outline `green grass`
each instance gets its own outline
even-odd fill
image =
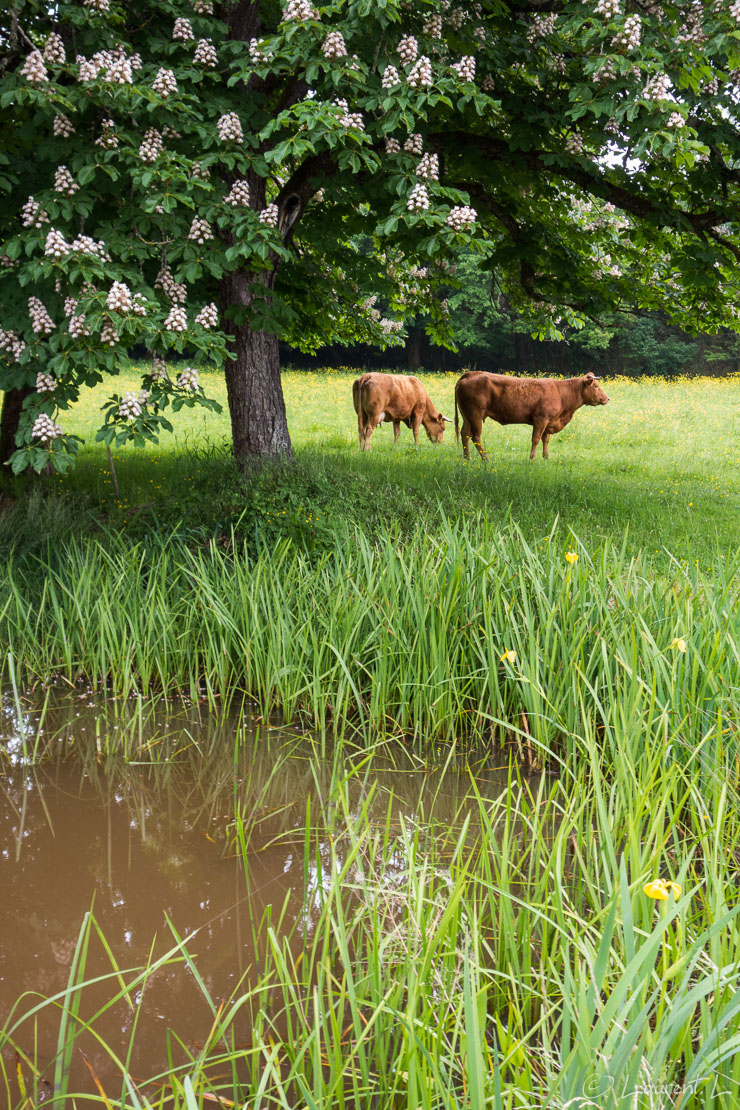
[[[0,543],[36,548],[43,539],[107,527],[141,539],[156,529],[190,538],[228,534],[233,527],[253,546],[284,536],[310,547],[330,547],[338,520],[358,525],[366,536],[380,536],[393,520],[406,532],[420,520],[434,534],[441,514],[460,522],[482,510],[494,529],[513,520],[531,542],[549,533],[556,518],[590,549],[627,534],[628,551],[656,554],[658,566],[666,567],[665,552],[706,565],[717,551],[735,544],[740,530],[740,470],[735,461],[740,420],[740,378],[721,380],[606,382],[612,403],[601,409],[583,409],[553,441],[550,461],[528,462],[528,428],[502,428],[489,421],[483,427],[492,462],[463,461],[449,429],[443,446],[423,442],[417,452],[406,428],[395,450],[389,428],[375,433],[370,454],[357,452],[356,420],[351,400],[352,373],[292,373],[284,375],[287,410],[297,457],[292,468],[269,467],[248,482],[240,477],[228,457],[228,414],[205,418],[192,409],[178,415],[175,436],[144,450],[125,449],[115,453],[121,497],[115,500],[105,451],[92,444],[82,450],[78,468],[68,476],[34,483],[43,496],[28,499],[28,483],[11,483],[10,491],[20,502],[16,511],[0,502]],[[88,391],[76,408],[63,418],[64,429],[93,438],[102,390]],[[435,402],[451,415],[455,375],[422,375]],[[223,380],[216,374],[204,378],[207,392],[225,402]],[[134,387],[133,379],[115,382],[116,389]],[[50,493],[53,503],[38,505]]]

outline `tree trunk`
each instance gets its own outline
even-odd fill
[[[16,449],[15,437],[19,423],[24,399],[34,391],[31,386],[5,391],[0,419],[0,465],[5,464]]]
[[[226,359],[225,373],[234,455],[242,471],[257,459],[269,457],[293,457],[282,389],[277,336],[264,331],[252,330],[248,322],[238,323],[224,320],[225,331],[230,334],[229,347],[234,357]],[[225,276],[221,284],[222,310],[239,305],[241,317],[248,316],[253,302],[253,294],[248,275],[240,271]],[[264,285],[267,275],[260,275]]]

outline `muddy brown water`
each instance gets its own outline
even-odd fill
[[[85,1021],[103,1009],[94,1026],[104,1043],[124,1061],[133,1042],[129,1071],[137,1078],[166,1073],[168,1050],[181,1063],[205,1041],[214,1016],[193,972],[180,958],[164,965],[125,999],[106,1009],[120,987],[115,968],[130,982],[131,972],[164,955],[182,938],[210,998],[217,1004],[255,981],[264,965],[266,925],[273,924],[297,952],[314,926],[318,885],[329,881],[329,854],[319,839],[310,866],[305,862],[304,843],[308,799],[314,814],[325,804],[333,769],[306,740],[258,721],[204,714],[200,707],[167,707],[145,714],[139,706],[112,706],[84,693],[29,710],[7,696],[0,707],[0,1027],[8,1028],[39,1001],[65,992],[86,914],[94,916],[83,979],[106,978],[82,991],[79,1014]],[[359,752],[352,781],[353,809],[370,795],[380,824],[436,820],[449,828],[459,823],[470,781],[467,770],[434,769],[395,753],[364,764]],[[43,1077],[38,1098],[51,1097],[62,1007],[48,1006],[14,1030],[12,1046],[39,1064]],[[93,1078],[82,1062],[81,1047],[104,1086],[121,1073],[99,1042],[85,1033],[73,1052],[71,1090],[93,1093]],[[480,766],[475,781],[492,798],[508,787],[506,770]],[[234,811],[242,813],[249,840],[245,856],[234,850]],[[12,1084],[16,1069],[13,1047],[6,1044],[2,1059]],[[117,736],[128,758],[105,756],[111,736]],[[247,1043],[250,1025],[245,1012],[239,1031]]]

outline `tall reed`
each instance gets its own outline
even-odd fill
[[[672,575],[656,577],[649,562],[610,545],[592,553],[555,531],[536,546],[512,526],[501,532],[479,517],[463,531],[442,521],[434,538],[419,530],[404,543],[390,530],[382,542],[371,544],[360,532],[345,530],[330,551],[313,558],[286,541],[252,559],[214,546],[192,550],[166,538],[147,545],[71,543],[30,567],[7,562],[0,611],[0,639],[9,646],[21,685],[82,677],[118,696],[176,690],[217,701],[239,691],[254,699],[260,708],[327,733],[354,730],[365,736],[399,734],[420,743],[436,739],[509,740],[532,753],[548,748],[567,753],[587,727],[597,729],[603,747],[617,756],[617,734],[631,733],[636,752],[660,742],[677,759],[700,747],[709,773],[718,752],[738,742],[740,658],[740,557],[718,559],[711,571],[676,563]],[[574,548],[578,562],[565,561],[565,546]]]

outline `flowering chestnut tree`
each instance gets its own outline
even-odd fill
[[[0,388],[5,390],[0,451],[15,468],[68,465],[79,442],[64,432],[64,412],[87,386],[128,366],[133,348],[149,351],[140,389],[109,398],[99,436],[105,442],[143,441],[170,427],[167,410],[210,402],[199,385],[199,367],[222,365],[226,380],[235,455],[243,466],[256,456],[291,453],[277,357],[279,337],[310,350],[335,340],[398,341],[406,317],[422,309],[435,336],[446,337],[445,300],[456,250],[471,243],[485,255],[496,286],[515,304],[526,305],[543,336],[625,303],[659,309],[688,327],[737,326],[738,231],[737,106],[740,77],[740,0],[659,4],[646,0],[335,0],[317,7],[309,0],[77,0],[54,3],[14,0],[0,13],[0,189],[6,194],[0,216]],[[167,368],[172,351],[183,357],[179,373]]]

